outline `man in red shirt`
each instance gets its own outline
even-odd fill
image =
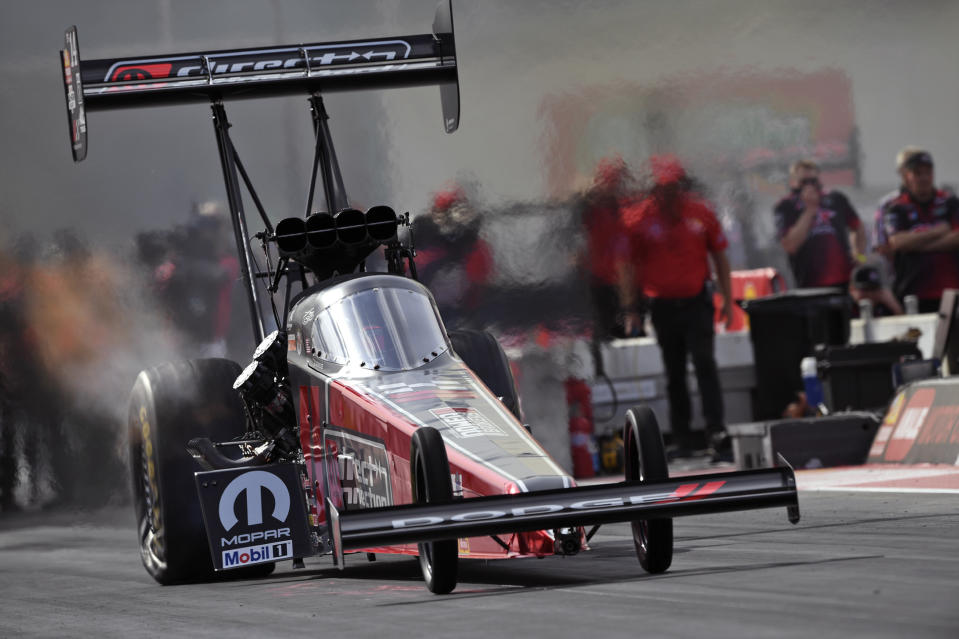
[[[594,316],[594,340],[601,341],[617,337],[644,336],[642,322],[636,323],[634,334],[624,334],[619,308],[618,283],[618,264],[625,256],[628,246],[622,224],[621,212],[634,196],[633,179],[626,164],[619,155],[602,159],[597,165],[591,187],[586,191],[578,205],[580,218],[587,240],[585,250],[580,257],[589,273],[589,283]],[[642,315],[640,299],[635,310]]]
[[[690,192],[689,181],[681,164],[672,156],[656,156],[650,162],[655,183],[648,198],[624,211],[624,225],[630,239],[631,261],[621,272],[620,293],[627,327],[637,319],[633,306],[640,289],[648,297],[652,323],[656,333],[667,377],[667,389],[672,437],[669,453],[674,457],[689,456],[697,446],[690,429],[691,410],[687,379],[687,358],[692,357],[701,396],[707,436],[714,449],[714,458],[731,459],[731,451],[724,427],[724,407],[714,349],[714,312],[711,289],[710,258],[714,266],[723,303],[722,315],[728,326],[732,318],[730,268],[725,252],[728,242],[717,218],[709,205]]]

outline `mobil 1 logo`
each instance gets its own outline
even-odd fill
[[[260,563],[307,556],[313,552],[307,518],[304,495],[297,468],[292,464],[277,464],[247,469],[230,469],[195,473],[196,484],[215,570],[238,568]]]

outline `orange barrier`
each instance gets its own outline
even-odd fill
[[[726,332],[745,331],[749,329],[749,321],[748,316],[737,303],[742,301],[762,297],[783,291],[787,288],[784,278],[773,267],[756,269],[733,271],[731,277],[732,296],[734,301],[732,326],[727,330],[720,318],[722,299],[718,293],[714,294],[714,305],[716,310],[714,318],[717,332]]]

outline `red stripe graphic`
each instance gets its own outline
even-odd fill
[[[681,485],[675,490],[673,495],[675,498],[682,499],[694,491],[699,485],[698,483],[696,484],[685,484]]]
[[[687,500],[692,500],[699,499],[714,493],[726,483],[723,479],[723,481],[715,481],[706,483],[701,489],[685,498]]]

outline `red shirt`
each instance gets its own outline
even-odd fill
[[[624,210],[624,224],[630,237],[632,262],[646,296],[656,298],[689,298],[699,294],[709,276],[708,253],[726,249],[728,243],[716,215],[707,204],[689,195],[681,195],[677,201],[680,218],[675,220],[664,215],[657,201],[650,198]]]
[[[613,285],[617,284],[618,272],[617,265],[619,260],[625,252],[621,244],[621,240],[624,236],[619,202],[613,202],[591,207],[587,212],[585,224],[587,229],[588,250],[590,271],[594,279],[604,284]]]

